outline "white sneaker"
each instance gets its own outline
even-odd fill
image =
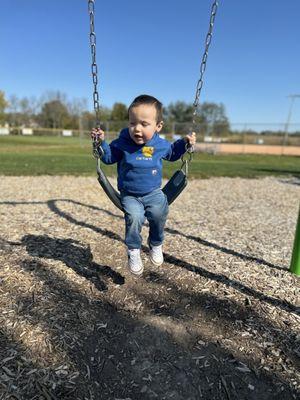
[[[162,245],[154,246],[150,245],[150,244],[148,241],[149,246],[149,250],[150,250],[149,254],[150,260],[155,266],[159,266],[163,264],[164,260],[162,249]]]
[[[131,273],[135,275],[141,275],[143,272],[143,267],[142,260],[140,254],[140,249],[129,249],[128,252],[128,267]]]

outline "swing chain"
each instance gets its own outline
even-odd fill
[[[193,103],[194,109],[193,116],[193,120],[192,122],[194,126],[195,124],[195,117],[196,119],[198,109],[200,96],[203,84],[203,79],[206,67],[207,60],[208,56],[208,52],[212,37],[213,28],[218,6],[218,1],[214,0],[211,10],[210,20],[208,34],[207,32],[205,43],[205,50],[202,59],[200,69],[200,77],[198,81],[196,86],[196,90],[195,99]]]
[[[187,178],[188,174],[188,168],[190,160],[185,159],[184,160],[182,156],[181,161],[182,159],[182,164],[180,170],[183,171]]]
[[[100,128],[100,112],[99,95],[97,87],[98,83],[98,69],[96,61],[96,36],[94,23],[95,5],[95,0],[88,0],[88,9],[90,20],[90,36],[89,34],[92,59],[91,69],[93,85],[94,85],[93,98],[94,109],[96,118],[96,126]],[[103,155],[103,150],[101,146],[100,134],[96,134],[92,136],[93,144],[93,155],[98,161],[99,166],[101,156]]]
[[[92,74],[92,78],[94,87],[93,96],[94,109],[96,117],[96,125],[100,127],[100,114],[99,95],[97,87],[98,83],[98,69],[96,61],[96,35],[94,27],[95,0],[88,0],[88,8],[90,20],[90,36],[89,34],[92,59],[91,70]]]
[[[181,171],[182,169],[187,177],[188,174],[188,166],[191,161],[192,161],[193,155],[193,146],[190,146],[186,148],[186,152],[181,156],[182,165],[181,166]]]
[[[94,158],[98,159],[102,157],[104,153],[104,152],[101,145],[101,141],[96,141],[94,138],[93,141],[93,154]]]

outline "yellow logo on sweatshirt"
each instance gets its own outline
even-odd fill
[[[154,147],[148,147],[144,146],[142,149],[142,154],[146,157],[152,157],[152,156],[154,152]]]

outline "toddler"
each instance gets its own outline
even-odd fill
[[[125,242],[128,254],[128,268],[133,275],[141,275],[143,271],[143,265],[140,253],[142,241],[141,232],[142,226],[146,217],[149,223],[149,233],[148,240],[150,261],[156,266],[160,266],[164,262],[162,248],[164,236],[164,228],[168,213],[168,205],[166,197],[161,189],[162,175],[162,160],[176,161],[186,152],[186,145],[193,146],[196,142],[195,132],[171,144],[167,140],[160,138],[159,133],[163,126],[162,103],[152,96],[146,95],[139,95],[131,104],[128,109],[129,126],[121,131],[119,137],[108,144],[105,140],[105,133],[100,129],[93,129],[90,135],[100,137],[102,150],[101,160],[106,164],[118,163],[117,167],[118,175],[118,187],[125,216]]]

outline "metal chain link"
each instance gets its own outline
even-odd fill
[[[205,50],[202,59],[200,69],[200,77],[198,81],[196,86],[196,90],[195,99],[193,103],[194,109],[193,116],[193,120],[192,122],[194,126],[195,124],[195,118],[197,114],[199,103],[200,96],[203,84],[203,80],[208,56],[208,52],[212,37],[212,34],[215,18],[217,11],[218,5],[218,1],[214,1],[212,5],[210,19],[209,28],[208,32],[206,36],[205,45]]]
[[[192,119],[192,124],[191,131],[196,131],[196,118],[198,111],[200,96],[203,85],[204,74],[206,69],[206,65],[208,56],[208,52],[212,37],[212,33],[216,14],[218,6],[218,1],[214,0],[211,9],[209,28],[208,32],[206,36],[205,45],[205,49],[203,54],[201,63],[200,68],[200,77],[197,83],[196,88],[195,98],[193,103],[194,109]],[[186,152],[190,154],[194,152],[194,145],[186,145]],[[187,163],[191,161],[191,157],[190,159]]]
[[[90,36],[89,34],[92,59],[91,69],[92,75],[93,87],[94,85],[93,98],[94,108],[96,120],[96,126],[100,128],[100,109],[98,87],[97,89],[98,81],[98,69],[96,61],[96,37],[94,24],[95,4],[95,0],[88,0],[88,9],[90,21]],[[93,142],[93,154],[97,161],[99,167],[100,169],[100,158],[103,151],[101,145],[100,134],[94,134],[92,138]]]
[[[96,36],[94,26],[95,1],[96,0],[88,0],[88,8],[90,20],[90,43],[92,59],[91,69],[92,75],[92,79],[94,87],[93,96],[94,109],[96,117],[96,122],[97,126],[100,126],[100,112],[99,95],[97,87],[98,83],[98,69],[96,61]]]

